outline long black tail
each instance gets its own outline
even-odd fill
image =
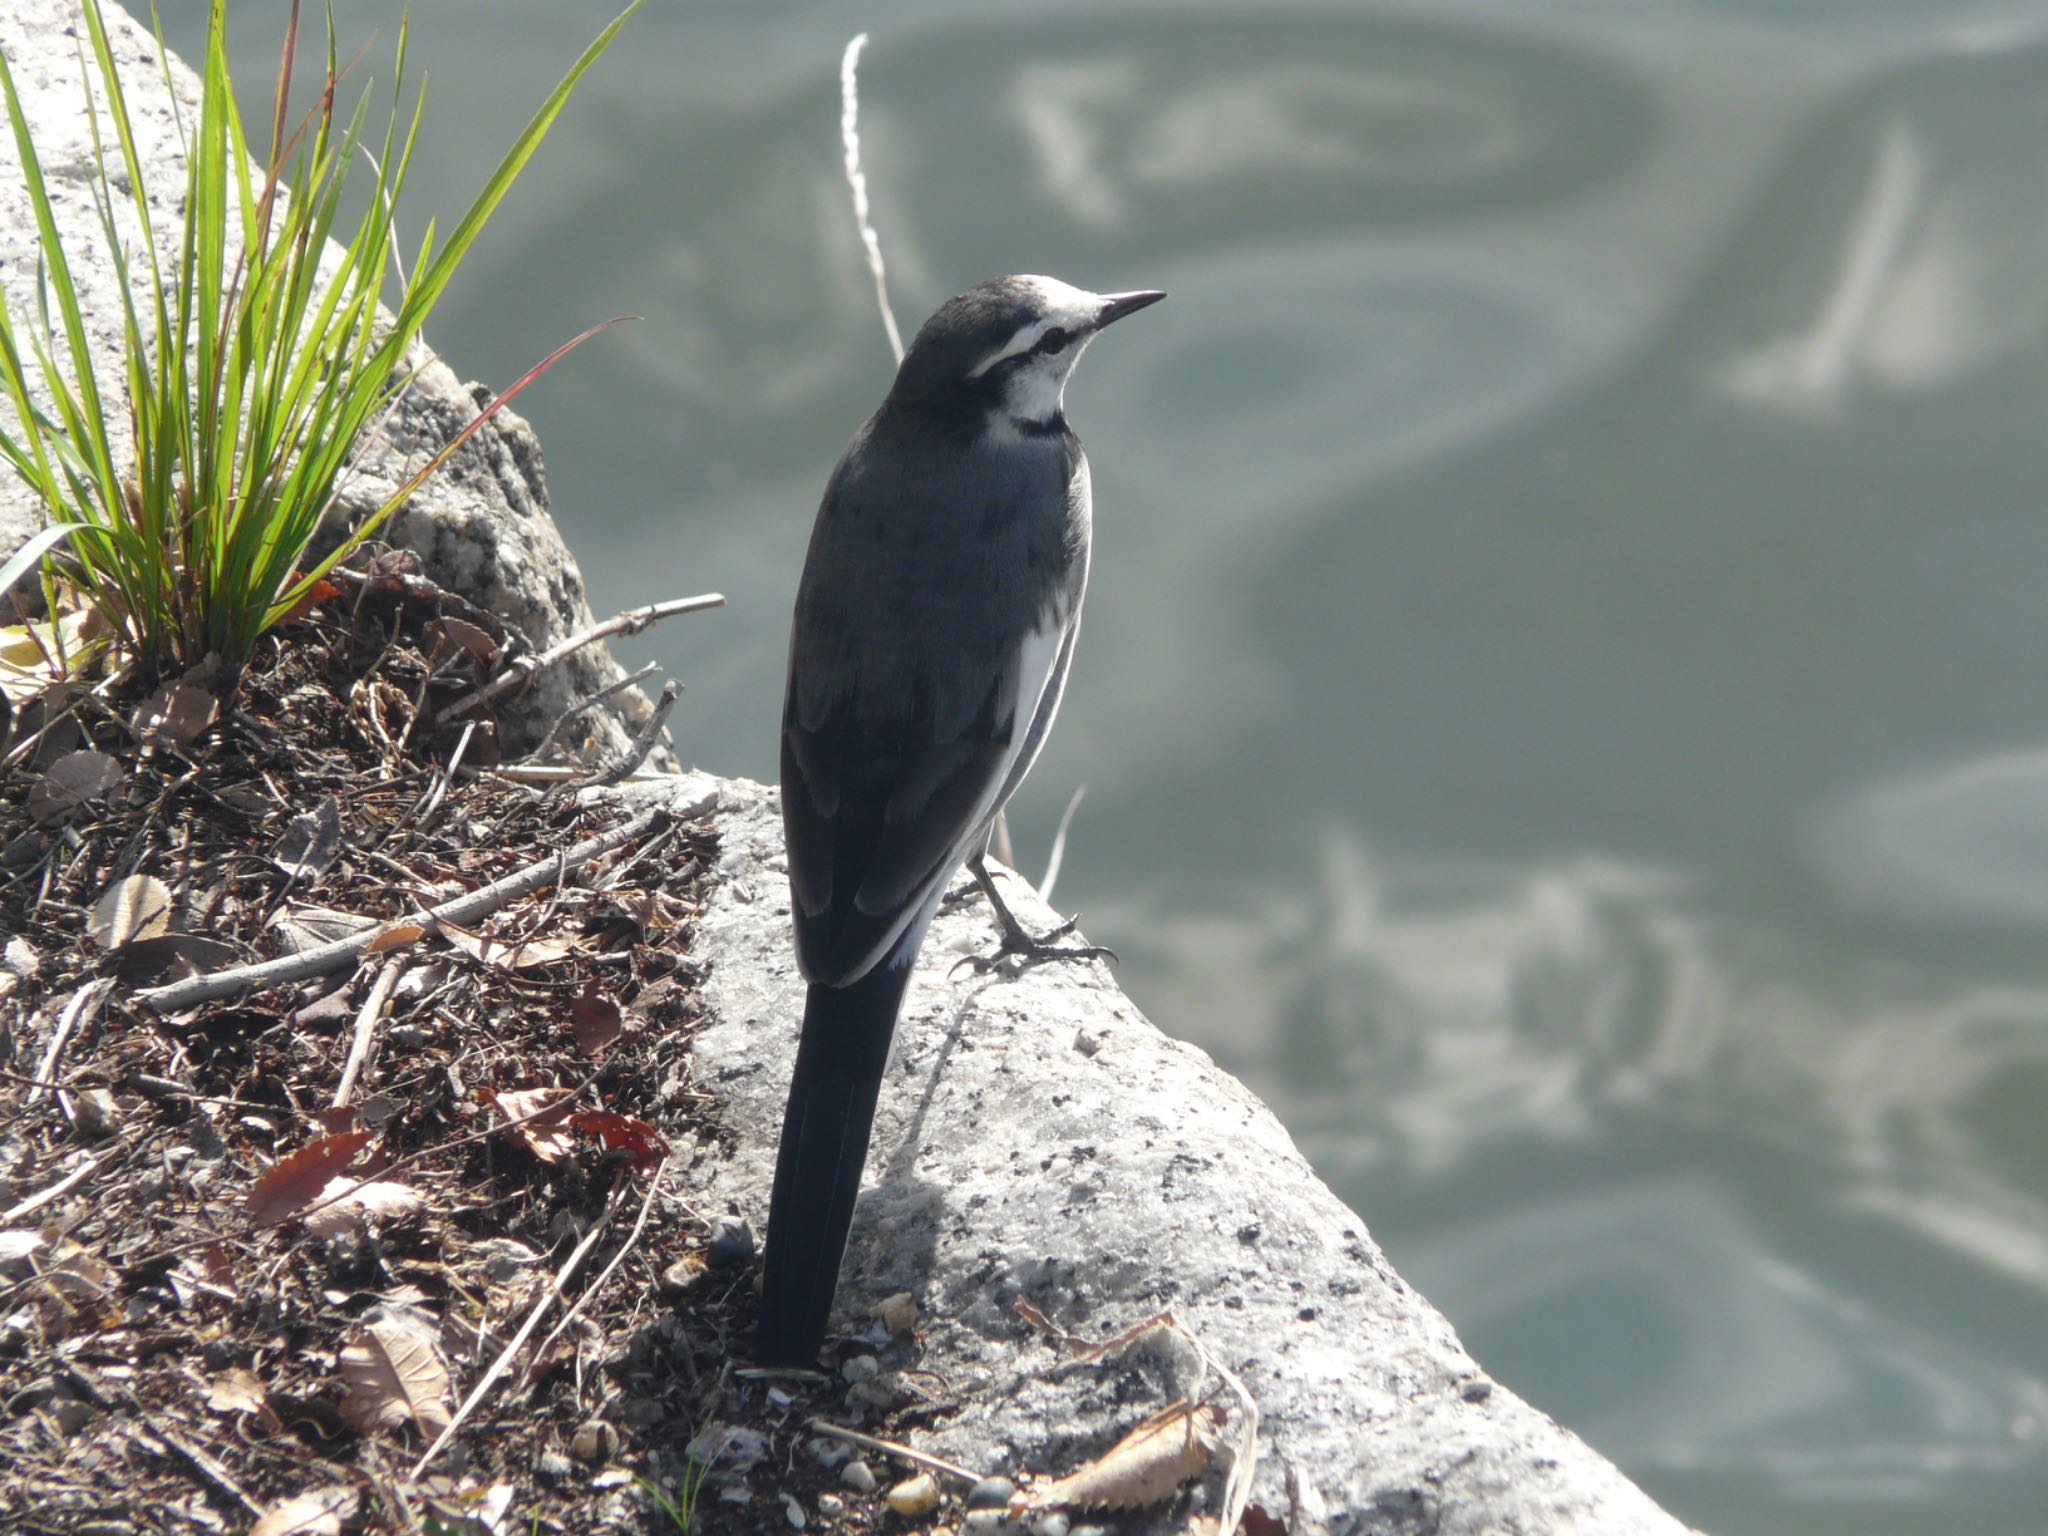
[[[776,1167],[764,1257],[764,1285],[755,1356],[766,1365],[812,1365],[822,1342],[861,1177],[880,1084],[897,1015],[911,971],[910,960],[891,955],[847,987],[810,986]]]

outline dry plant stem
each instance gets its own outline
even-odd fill
[[[326,973],[353,962],[392,924],[377,924],[361,933],[276,960],[224,970],[136,993],[137,998],[166,1014],[243,991],[289,983]],[[643,835],[669,813],[659,806],[622,825],[526,867],[476,891],[398,920],[426,925],[443,921],[467,925],[556,880],[558,868],[563,875]]]
[[[100,979],[89,983],[74,994],[60,1016],[55,1032],[35,1075],[38,1086],[28,1095],[31,1103],[44,1094],[53,1092],[56,1066],[69,1039],[87,1015],[96,1008],[113,986],[112,979]]]
[[[866,181],[861,162],[858,127],[858,61],[869,40],[865,32],[852,38],[843,54],[841,68],[842,115],[841,126],[845,172],[860,237],[875,287],[878,305],[895,361],[900,365],[906,350],[887,294],[886,273],[879,238],[871,222]]]
[[[682,691],[682,684],[672,680],[665,684],[649,718],[625,755],[614,765],[588,777],[569,781],[567,787],[577,789],[606,787],[620,782],[639,768],[653,748]]]
[[[494,1361],[463,1402],[449,1423],[414,1465],[409,1475],[410,1480],[417,1481],[503,1374],[514,1357],[530,1337],[553,1302],[562,1297],[564,1287],[607,1228],[621,1203],[616,1197],[574,1250],[551,1282],[549,1290],[539,1298],[518,1332]]]
[[[443,708],[434,719],[437,726],[472,712],[589,644],[617,635],[634,634],[666,618],[725,605],[723,594],[711,593],[647,605],[623,613],[569,637],[537,655],[517,661],[484,686]]]
[[[817,1418],[808,1421],[809,1427],[825,1435],[840,1439],[865,1449],[887,1454],[973,1485],[982,1481],[982,1474],[910,1447],[881,1439]]]
[[[533,785],[567,784],[582,779],[589,772],[586,768],[572,765],[516,763],[478,770],[482,773],[506,782]],[[672,776],[659,771],[636,771],[623,776],[618,782],[629,783],[654,783]]]
[[[332,1102],[335,1107],[345,1106],[352,1096],[358,1078],[369,1058],[375,1030],[398,980],[406,968],[403,960],[392,960],[380,968],[368,996],[356,1015],[351,1049]]]
[[[659,1187],[668,1170],[670,1160],[665,1158],[653,1174],[634,1225],[617,1252],[595,1279],[583,1290],[550,1332],[534,1350],[533,1358],[538,1360],[572,1323],[588,1303],[601,1293],[610,1279],[643,1235]]]
[[[153,1431],[190,1462],[208,1482],[234,1498],[252,1514],[261,1517],[265,1512],[263,1506],[255,1502],[218,1461],[199,1448],[187,1442],[159,1423]]]
[[[660,670],[656,662],[648,662],[636,671],[618,679],[577,701],[557,716],[538,745],[527,754],[525,761],[530,763],[544,758],[552,748],[557,737],[566,724],[615,694],[641,683]]]
[[[11,1223],[27,1216],[62,1197],[90,1177],[104,1164],[115,1156],[119,1149],[114,1149],[92,1159],[41,1192],[25,1199],[0,1214],[0,1222]]]

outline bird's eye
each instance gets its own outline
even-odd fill
[[[1063,329],[1055,327],[1044,334],[1036,344],[1034,350],[1041,355],[1053,355],[1064,349],[1068,343],[1068,333]]]

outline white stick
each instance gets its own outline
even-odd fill
[[[345,1106],[352,1095],[356,1081],[367,1061],[376,1025],[405,966],[403,960],[392,960],[380,968],[368,996],[357,1014],[350,1053],[332,1102],[335,1107]]]
[[[895,362],[900,364],[906,350],[887,293],[885,268],[879,238],[871,223],[866,181],[861,165],[858,126],[859,111],[857,70],[859,58],[869,39],[865,32],[851,39],[843,55],[841,69],[842,110],[841,129],[845,153],[845,169],[857,224],[875,286],[877,301]]]

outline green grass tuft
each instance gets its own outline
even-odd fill
[[[597,326],[529,372],[321,559],[305,563],[353,454],[413,377],[415,340],[456,270],[582,79],[643,0],[633,0],[595,39],[542,104],[443,244],[429,224],[413,261],[401,262],[395,220],[422,121],[424,90],[405,105],[406,26],[400,26],[389,117],[377,145],[367,142],[368,91],[345,118],[336,105],[347,70],[338,60],[331,7],[319,98],[294,120],[290,95],[300,19],[293,0],[262,168],[253,159],[227,67],[227,0],[212,0],[197,122],[181,122],[186,157],[185,220],[166,248],[154,227],[123,90],[97,0],[83,0],[91,61],[81,58],[97,163],[92,189],[123,297],[123,377],[97,379],[82,312],[22,103],[3,55],[0,82],[42,243],[35,315],[17,315],[0,293],[0,383],[16,412],[18,436],[0,429],[0,453],[45,504],[52,543],[68,528],[69,571],[129,656],[151,674],[216,658],[232,678],[258,642],[330,568],[376,532],[487,417]],[[338,217],[352,166],[374,174],[352,230]],[[124,245],[115,223],[123,178],[141,229],[139,241]],[[112,127],[120,175],[100,134],[101,111]],[[33,403],[31,367],[52,404]],[[115,433],[109,411],[125,412],[127,433]],[[341,255],[322,270],[331,238]]]

